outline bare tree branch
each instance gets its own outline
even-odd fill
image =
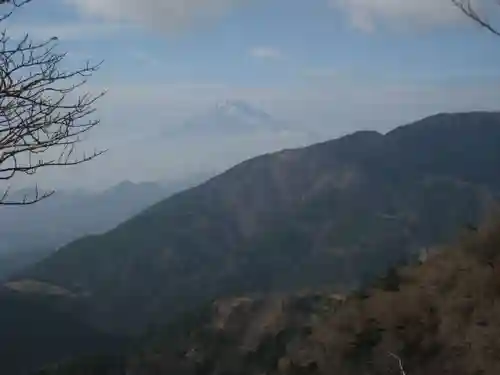
[[[0,16],[0,22],[10,17],[13,13],[16,8],[19,8],[32,1],[33,0],[0,0],[0,5],[4,4],[8,4],[7,3],[11,5],[11,7],[7,12]]]
[[[0,197],[0,201],[2,205],[8,206],[31,205],[36,203],[44,199],[49,197],[55,193],[55,191],[50,191],[40,192],[37,185],[35,187],[35,191],[33,196],[29,196],[28,194],[24,194],[23,198],[12,201],[6,201],[10,189],[6,189],[2,196]]]
[[[387,353],[392,357],[396,359],[398,362],[399,367],[401,375],[406,375],[406,372],[405,372],[403,363],[400,357],[395,354],[391,352]]]
[[[451,0],[453,4],[457,7],[468,17],[477,23],[481,26],[497,36],[500,36],[500,31],[489,22],[485,17],[480,15],[473,4],[473,0]],[[499,6],[498,0],[494,0]]]
[[[92,65],[88,62],[80,69],[69,71],[60,69],[67,54],[57,52],[57,37],[41,42],[33,42],[27,34],[19,40],[13,40],[5,30],[0,32],[0,182],[10,180],[19,174],[32,175],[42,168],[49,167],[77,165],[91,160],[100,155],[103,151],[96,151],[89,155],[76,156],[76,146],[81,140],[81,136],[99,124],[99,120],[89,118],[95,111],[94,105],[105,93],[92,95],[88,93],[78,94],[88,77],[98,70],[101,64]],[[19,201],[8,201],[9,188],[0,195],[0,205],[32,204],[51,196],[53,192],[40,193],[37,186],[34,198],[25,197]],[[0,23],[12,15],[14,11],[32,0],[0,0],[0,5],[10,7],[8,11],[0,17]]]

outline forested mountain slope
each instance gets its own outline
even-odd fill
[[[114,358],[101,356],[97,367],[88,359],[77,360],[54,368],[45,374],[56,375],[112,375],[119,367],[131,375],[174,374],[179,375],[252,374],[286,375],[356,375],[363,374],[402,375],[399,360],[408,375],[494,375],[500,372],[500,271],[500,225],[498,221],[475,232],[464,233],[449,245],[435,250],[422,264],[392,269],[367,288],[345,296],[313,292],[289,295],[248,296],[218,300],[199,310],[174,322],[169,328],[159,331],[138,353],[120,358],[118,367]]]

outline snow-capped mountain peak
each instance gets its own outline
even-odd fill
[[[288,123],[274,118],[273,116],[243,100],[223,100],[187,120],[177,131],[165,132],[163,136],[176,137],[177,141],[198,139],[203,138],[206,142],[210,139],[216,139],[219,144],[223,139],[227,141],[244,140],[248,142],[260,140],[265,140],[275,147],[282,144],[291,145],[309,144],[313,136],[308,132],[290,127]]]
[[[254,107],[248,103],[244,101],[240,100],[225,100],[216,104],[215,111],[218,115],[223,116],[253,121],[272,121],[272,116],[265,112],[261,110]]]
[[[256,131],[276,131],[282,129],[282,124],[267,113],[242,100],[225,100],[218,103],[213,107],[187,121],[183,128],[184,132],[201,135],[207,132],[212,133],[222,133],[227,135],[237,133],[252,133]]]

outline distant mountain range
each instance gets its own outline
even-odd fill
[[[136,183],[125,181],[102,192],[78,191],[58,191],[52,196],[34,205],[24,206],[0,206],[0,275],[1,279],[29,264],[33,263],[54,251],[59,247],[82,236],[102,233],[112,229],[123,221],[137,214],[144,209],[176,192],[196,185],[202,182],[204,177],[198,176],[169,184],[151,183]],[[33,196],[33,189],[24,189],[11,192],[8,199],[21,201],[24,196]]]
[[[365,284],[394,264],[416,258],[421,249],[449,241],[466,225],[477,223],[493,209],[500,192],[500,113],[440,114],[394,130],[385,135],[374,132],[362,132],[308,147],[267,154],[244,162],[199,186],[177,194],[156,204],[105,234],[89,236],[64,246],[59,251],[16,277],[17,285],[32,285],[33,281],[61,289],[83,301],[87,307],[82,316],[96,326],[118,332],[141,332],[152,324],[160,324],[213,298],[250,293],[289,292],[305,288],[344,292]]]

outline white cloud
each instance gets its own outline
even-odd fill
[[[124,21],[143,25],[164,31],[176,31],[197,22],[221,16],[227,12],[232,6],[245,0],[128,0],[67,0],[65,1],[76,6],[83,14],[91,16],[96,16],[106,20],[117,21]]]
[[[328,0],[329,4],[334,8],[338,8],[346,12],[354,26],[366,31],[372,31],[378,26],[392,24],[396,23],[400,26],[431,26],[451,24],[463,19],[463,15],[454,7],[451,0]],[[482,0],[475,0],[478,2]]]
[[[190,26],[197,25],[201,22],[223,16],[233,7],[246,3],[255,2],[260,0],[62,0],[77,8],[83,15],[95,17],[114,22],[119,21],[145,26],[168,32],[175,32]],[[403,27],[414,26],[431,26],[452,24],[465,18],[453,5],[451,0],[322,0],[332,8],[344,11],[350,19],[354,26],[366,31],[373,31],[376,27],[396,24]],[[492,0],[471,0],[477,5],[483,6]],[[308,1],[302,0],[306,7]]]
[[[258,46],[260,47],[255,47],[250,50],[249,53],[252,57],[262,59],[279,59],[283,57],[283,53],[278,49],[277,48],[262,46]]]

